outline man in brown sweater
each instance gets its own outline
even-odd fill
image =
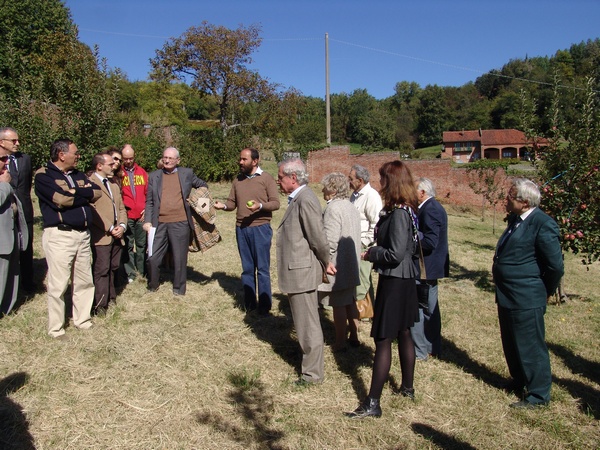
[[[244,291],[244,305],[247,313],[258,308],[259,315],[265,316],[269,315],[272,303],[272,295],[270,275],[270,251],[273,233],[270,224],[272,213],[280,208],[278,187],[273,177],[259,167],[259,152],[251,147],[241,150],[239,162],[240,173],[234,181],[229,195],[225,203],[217,201],[214,206],[217,209],[231,211],[237,208],[236,219],[236,238],[242,264],[242,273],[241,277]]]
[[[187,258],[189,249],[190,235],[193,225],[190,208],[187,200],[192,188],[207,187],[206,183],[195,175],[191,169],[178,167],[180,159],[178,150],[172,146],[164,150],[162,160],[163,168],[155,171],[149,175],[146,201],[144,230],[150,233],[148,244],[149,249],[148,262],[148,291],[158,291],[160,275],[159,267],[169,247],[172,251],[174,268],[173,295],[185,295],[186,291],[187,271]]]

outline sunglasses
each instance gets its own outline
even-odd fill
[[[2,155],[4,156],[0,156],[0,161],[5,162],[7,162],[9,158],[9,156],[7,155]]]
[[[117,157],[113,157],[113,160],[116,161],[121,162],[122,160],[122,159]]]
[[[8,139],[2,138],[1,140],[7,141],[11,141],[13,144],[14,146],[18,141],[19,143],[19,139]]]

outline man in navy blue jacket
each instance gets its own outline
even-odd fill
[[[91,313],[94,296],[94,286],[91,265],[92,258],[89,227],[92,221],[92,213],[90,204],[98,200],[102,194],[100,187],[90,182],[86,175],[76,169],[80,156],[79,150],[73,141],[66,139],[58,139],[51,146],[51,161],[35,173],[35,192],[39,199],[44,228],[42,243],[48,267],[47,280],[48,304],[48,334],[55,338],[62,338],[65,333],[65,306],[64,295],[70,283],[72,284],[73,324],[80,329],[88,329],[92,326]]]
[[[424,258],[426,273],[426,280],[421,273],[419,283],[425,283],[429,285],[428,309],[419,308],[420,321],[414,324],[411,329],[411,333],[415,346],[416,359],[421,360],[427,360],[428,356],[439,357],[441,344],[441,318],[438,299],[438,279],[447,277],[449,273],[448,228],[447,214],[443,207],[435,198],[436,192],[431,180],[424,178],[420,178],[417,187],[419,206],[418,216],[419,222],[419,236]],[[414,264],[419,265],[417,259]]]

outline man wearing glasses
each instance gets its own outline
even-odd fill
[[[30,156],[19,151],[20,142],[18,134],[15,129],[8,127],[0,128],[0,156],[6,155],[10,156],[5,166],[11,177],[10,185],[13,187],[15,194],[21,203],[27,226],[29,238],[29,242],[27,246],[20,254],[20,264],[21,280],[28,281],[20,287],[27,293],[34,293],[36,289],[36,285],[33,281],[33,248],[32,244],[33,238],[33,207],[31,198],[32,178],[32,166]]]
[[[48,267],[47,278],[48,304],[48,333],[52,338],[64,339],[65,305],[64,296],[72,277],[72,313],[74,326],[80,329],[88,329],[92,327],[91,312],[94,296],[94,286],[91,267],[90,226],[93,219],[90,203],[97,201],[103,195],[99,186],[90,182],[86,175],[76,169],[80,156],[77,146],[69,139],[59,139],[52,143],[50,153],[51,158],[47,165],[39,169],[35,175],[35,192],[39,199],[44,228],[42,243]]]
[[[544,316],[546,309],[547,297],[553,294],[558,286],[564,271],[559,229],[555,221],[540,209],[541,194],[536,184],[526,178],[515,178],[506,199],[506,210],[509,214],[508,226],[497,244],[492,270],[496,291],[496,297],[502,346],[512,381],[506,388],[519,396],[520,400],[509,405],[514,408],[531,409],[549,404],[552,378],[548,349],[545,340]]]
[[[9,155],[1,155],[0,160],[0,227],[3,231],[0,235],[0,316],[10,313],[16,302],[19,282],[19,253],[27,244],[28,236],[26,223],[21,205],[10,184],[11,176],[7,169],[9,159]]]
[[[96,171],[88,178],[102,190],[102,196],[93,204],[92,211],[93,218],[91,226],[91,235],[93,246],[93,273],[95,288],[93,313],[97,315],[104,315],[110,303],[116,300],[115,278],[120,265],[122,248],[124,244],[123,238],[126,228],[127,216],[118,185],[112,181],[113,169],[115,163],[112,156],[108,153],[99,153],[92,158],[92,166]]]
[[[168,249],[172,250],[174,267],[173,294],[177,296],[183,296],[186,292],[187,270],[187,261],[190,239],[190,234],[194,227],[191,214],[190,206],[187,201],[192,188],[207,187],[207,183],[197,177],[190,168],[177,167],[180,161],[179,151],[172,146],[164,150],[162,160],[163,168],[152,172],[149,176],[147,195],[146,201],[144,230],[150,233],[149,238],[152,242],[147,243],[152,250],[149,254],[148,263],[148,291],[158,291],[160,274],[159,268]]]

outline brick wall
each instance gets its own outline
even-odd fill
[[[426,177],[432,180],[436,189],[438,198],[442,203],[468,207],[482,208],[482,197],[474,193],[470,187],[465,168],[457,167],[452,167],[451,161],[447,160],[435,159],[437,160],[409,160],[405,161],[415,177]],[[372,186],[379,190],[379,168],[383,163],[400,158],[398,152],[388,152],[353,155],[349,155],[349,146],[337,146],[322,150],[310,152],[308,157],[307,166],[311,183],[318,183],[327,174],[333,172],[340,172],[348,174],[352,165],[359,164],[367,168],[371,177],[370,181]]]

